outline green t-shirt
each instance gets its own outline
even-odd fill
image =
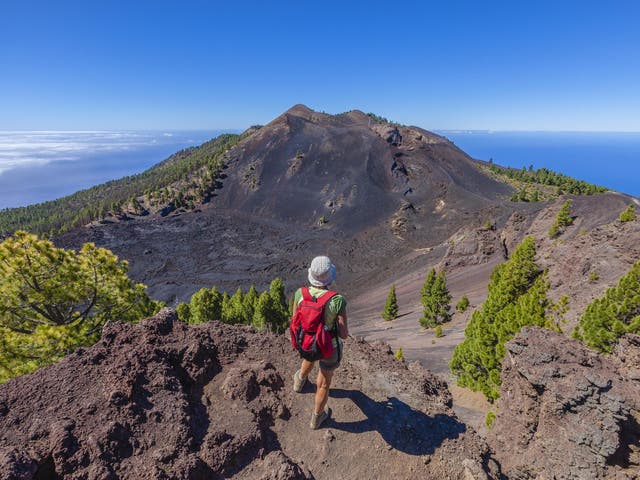
[[[347,303],[343,296],[339,294],[334,295],[326,305],[324,311],[324,319],[327,329],[332,330],[334,327],[337,316],[345,311]],[[309,293],[318,299],[324,293],[328,291],[327,289],[310,286],[309,289]],[[302,300],[302,292],[300,287],[295,293],[294,299],[295,305],[299,305]]]

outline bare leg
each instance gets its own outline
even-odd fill
[[[314,365],[314,362],[311,362],[307,360],[303,359],[302,362],[300,369],[300,376],[302,379],[306,379],[310,373]]]
[[[318,373],[317,382],[317,388],[315,398],[315,408],[314,413],[319,414],[323,411],[327,403],[328,399],[331,382],[333,375],[333,371],[323,371],[321,368]]]

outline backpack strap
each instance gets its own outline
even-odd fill
[[[317,301],[320,307],[324,310],[325,306],[333,297],[337,295],[337,292],[332,291],[328,291],[322,295]],[[330,332],[333,337],[338,338],[338,322],[336,318],[333,328]],[[323,322],[324,324],[324,317]]]
[[[337,294],[337,292],[330,291],[328,290],[319,297],[318,298],[314,297],[310,294],[309,290],[310,289],[306,286],[301,287],[302,299],[307,302],[317,303],[320,308],[324,307],[327,302]]]
[[[320,305],[318,306],[324,307],[336,294],[337,296],[337,292],[329,291],[328,291],[322,295],[318,298],[317,297],[316,302]]]
[[[314,302],[316,301],[314,297],[312,297],[309,291],[308,287],[304,286],[301,289],[302,297],[304,301],[310,302]]]

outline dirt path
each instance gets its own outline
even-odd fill
[[[474,436],[442,403],[444,397],[434,393],[424,396],[426,384],[434,392],[443,387],[422,376],[421,369],[408,371],[381,345],[350,341],[347,342],[345,356],[332,386],[328,405],[333,412],[324,429],[311,431],[308,426],[315,393],[315,370],[301,394],[286,394],[287,407],[293,416],[285,420],[277,420],[273,428],[279,438],[282,450],[288,457],[310,469],[317,478],[342,478],[346,479],[387,478],[393,470],[393,478],[446,478],[438,472],[450,471],[447,465],[452,456],[469,455],[478,447]],[[288,388],[291,380],[285,379]]]
[[[464,331],[473,310],[483,302],[487,294],[486,290],[491,270],[503,260],[496,255],[490,263],[466,267],[450,273],[447,277],[447,284],[452,296],[452,307],[456,304],[460,297],[466,294],[470,301],[470,306],[465,313],[455,312],[451,321],[443,326],[443,336],[437,339],[432,330],[425,330],[418,324],[422,311],[419,292],[427,272],[430,266],[390,279],[387,284],[376,286],[368,292],[349,301],[349,315],[352,333],[369,341],[382,340],[389,343],[395,351],[401,347],[406,361],[419,361],[423,366],[447,381],[454,399],[454,409],[463,421],[481,432],[485,431],[484,422],[486,413],[491,407],[482,394],[477,394],[466,389],[457,387],[448,367],[454,347],[464,340]],[[380,316],[391,283],[395,283],[399,307],[399,318],[390,322],[383,321]]]

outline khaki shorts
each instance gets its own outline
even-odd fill
[[[342,354],[343,345],[339,344],[336,349],[335,347],[332,355],[324,359],[319,360],[319,366],[321,370],[326,371],[334,371],[340,365]]]

